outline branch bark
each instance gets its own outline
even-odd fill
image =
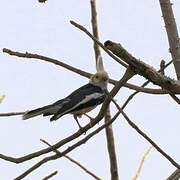
[[[163,16],[164,21],[167,34],[170,48],[169,48],[171,55],[173,59],[173,62],[175,69],[178,81],[179,79],[180,81],[180,41],[179,37],[176,23],[172,7],[172,2],[171,4],[170,0],[159,0],[161,9]],[[180,179],[180,170],[177,169],[177,170],[168,177],[167,180],[176,180]],[[178,101],[176,102],[179,102],[179,98]],[[177,100],[177,98],[174,99]]]
[[[163,15],[164,23],[165,21],[165,26],[168,38],[170,48],[169,48],[173,61],[173,62],[175,69],[178,81],[179,79],[180,81],[180,41],[178,33],[177,25],[176,24],[174,15],[172,7],[172,2],[171,4],[170,0],[159,0],[161,9]]]
[[[105,42],[105,47],[107,48],[124,61],[131,66],[136,73],[146,78],[152,82],[153,83],[160,86],[164,89],[165,89],[170,92],[168,93],[173,93],[180,91],[180,82],[172,79],[163,75],[154,69],[154,68],[147,64],[137,59],[133,56],[118,43],[113,42],[108,40],[108,41]]]
[[[117,159],[115,145],[113,129],[112,124],[111,124],[105,128],[106,133],[107,145],[109,155],[110,165],[111,176],[111,180],[119,180],[119,176],[118,169]],[[105,123],[109,122],[111,120],[110,107],[108,107],[105,115]]]

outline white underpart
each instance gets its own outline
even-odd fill
[[[71,110],[76,108],[82,104],[84,104],[88,102],[92,99],[97,99],[102,96],[104,95],[101,93],[93,93],[93,94],[85,96],[85,98],[80,102],[73,107],[69,109],[61,114],[58,115],[57,118],[58,119],[61,115],[62,117],[62,114],[66,114],[66,112],[71,111]],[[79,113],[81,110],[78,110]]]

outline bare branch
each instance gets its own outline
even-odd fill
[[[110,41],[106,41],[105,44],[105,46],[124,61],[131,66],[136,73],[146,78],[155,84],[160,86],[164,89],[168,90],[171,94],[172,93],[180,92],[180,84],[179,82],[165,76],[164,76],[149,65],[137,59],[133,56],[118,43],[117,43]]]
[[[123,110],[127,105],[133,98],[134,96],[140,92],[141,91],[136,91],[130,95],[125,102],[122,107]],[[141,87],[144,87],[150,83],[149,79],[148,81],[144,82]],[[171,60],[170,62],[164,65],[164,69],[168,67],[172,62]],[[157,72],[161,72],[163,70],[161,69]]]
[[[112,99],[112,102],[116,105],[117,109],[121,112],[125,119],[132,128],[133,128],[144,138],[159,152],[173,165],[177,168],[180,169],[180,165],[170,156],[162,149],[145,133],[132,121],[130,119],[122,109],[116,102],[116,101]]]
[[[170,0],[159,0],[161,9],[162,11],[163,17],[165,24],[165,26],[168,38],[170,48],[170,52],[172,57],[175,69],[178,81],[179,79],[180,81],[180,43],[177,26],[175,20],[172,8],[172,2],[171,4]]]
[[[163,60],[161,60],[160,64],[160,68],[161,72],[159,72],[163,75],[165,75],[165,71],[164,73],[165,67],[165,61]]]
[[[99,45],[106,53],[116,61],[123,66],[127,68],[128,67],[126,63],[123,62],[112,53],[98,40],[85,28],[79,24],[71,20],[70,23],[76,27],[81,30],[85,33]]]
[[[89,73],[81,70],[77,68],[71,66],[65,63],[64,63],[61,61],[51,58],[41,55],[29,53],[28,52],[24,53],[13,51],[9,49],[5,48],[3,48],[3,52],[13,56],[21,57],[30,59],[36,59],[51,63],[52,63],[59,66],[63,67],[73,72],[81,75],[85,77],[90,78],[92,74]]]
[[[54,171],[54,172],[47,176],[42,179],[43,180],[48,180],[54,176],[58,173],[58,171]]]
[[[174,101],[178,103],[179,105],[180,103],[180,99],[175,95],[170,93],[170,95]]]
[[[152,145],[149,149],[148,147],[148,149],[145,153],[142,158],[138,169],[135,176],[131,179],[133,180],[137,180],[141,173],[145,160],[149,154],[153,147]]]
[[[105,128],[106,132],[107,145],[109,156],[110,164],[111,176],[111,180],[118,180],[119,178],[117,159],[116,154],[115,145],[113,129],[112,124],[111,124]],[[108,107],[108,108],[105,115],[105,123],[109,122],[111,120],[110,107]]]
[[[100,178],[95,175],[95,174],[90,171],[84,166],[77,161],[70,157],[71,156],[66,155],[62,156],[64,157],[75,164],[83,170],[88,174],[93,177],[93,178],[97,180],[102,180]],[[50,145],[46,140],[41,139],[41,141],[50,147],[52,147],[51,143]],[[61,154],[61,152],[56,149],[56,150],[53,151],[57,154]]]

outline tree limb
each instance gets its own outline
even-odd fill
[[[168,38],[170,49],[169,48],[173,61],[173,62],[175,69],[178,81],[179,79],[180,81],[180,43],[177,26],[175,20],[175,19],[172,8],[172,2],[171,4],[170,0],[159,0],[161,9],[163,15],[164,23],[165,21],[165,26]]]
[[[133,56],[118,43],[113,42],[108,40],[108,41],[105,42],[105,46],[117,56],[120,58],[132,67],[134,71],[135,72],[140,75],[146,78],[155,84],[161,86],[162,88],[167,90],[171,93],[173,93],[180,92],[180,82],[177,81],[163,75],[157,71],[152,67],[145,63],[137,59]]]

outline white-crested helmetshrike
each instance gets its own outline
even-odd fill
[[[108,81],[108,74],[104,71],[99,71],[91,77],[89,83],[83,86],[76,90],[66,97],[52,104],[42,107],[29,111],[26,112],[23,116],[23,120],[25,120],[42,114],[44,116],[48,116],[52,115],[52,116],[49,121],[53,121],[58,119],[64,115],[67,114],[73,114],[75,119],[78,124],[79,127],[81,127],[76,117],[80,117],[93,109],[98,105],[104,102],[106,96],[106,92]]]

